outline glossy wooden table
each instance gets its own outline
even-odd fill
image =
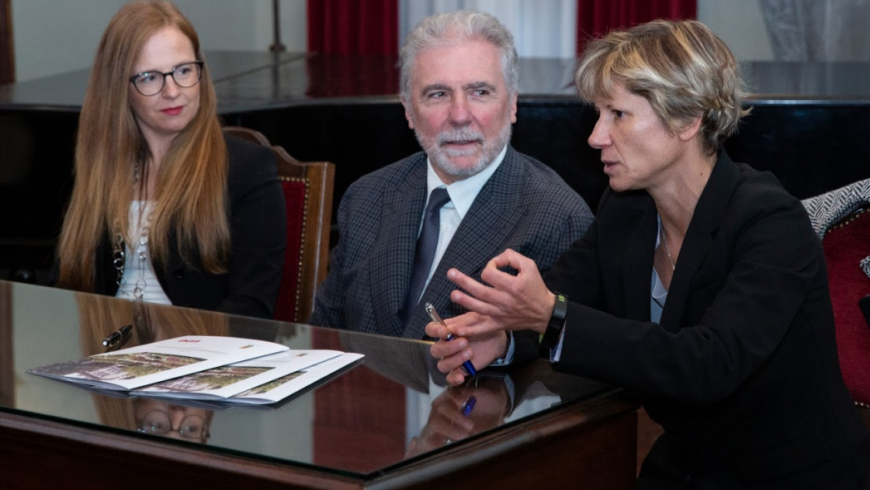
[[[626,489],[634,487],[637,401],[622,392],[590,380],[553,373],[545,362],[535,362],[505,373],[485,373],[464,387],[443,388],[432,366],[425,343],[132,302],[0,281],[0,488],[344,488],[353,489],[434,488],[565,488]],[[283,343],[295,348],[337,348],[366,354],[364,363],[324,385],[271,409],[235,408],[215,411],[142,399],[111,398],[73,386],[27,374],[26,369],[101,352],[100,340],[110,331],[127,322],[136,325],[128,346],[188,333],[255,337]],[[172,420],[185,419],[163,437],[136,431],[143,419],[162,411]],[[461,404],[474,396],[477,403],[469,416],[461,414]],[[207,426],[198,431],[191,421],[204,420]]]

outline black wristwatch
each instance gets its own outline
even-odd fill
[[[554,291],[555,297],[555,302],[552,314],[545,332],[541,340],[541,344],[548,349],[554,348],[558,342],[565,323],[566,313],[567,315],[568,300],[568,296]]]

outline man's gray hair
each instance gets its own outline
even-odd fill
[[[508,93],[517,94],[519,85],[518,58],[512,35],[509,30],[490,14],[469,10],[461,10],[431,16],[421,21],[408,35],[400,51],[400,94],[404,100],[409,100],[411,86],[411,73],[418,54],[427,49],[452,45],[471,40],[484,40],[489,42],[499,50],[501,64]]]

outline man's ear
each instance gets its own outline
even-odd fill
[[[405,110],[405,116],[408,123],[409,128],[413,130],[414,126],[412,114],[412,110],[410,106],[410,101],[407,100],[405,96],[400,96],[400,100]]]
[[[518,93],[514,93],[509,95],[510,99],[510,120],[511,124],[516,123]]]

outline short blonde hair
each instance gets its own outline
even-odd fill
[[[684,21],[657,20],[625,30],[612,31],[602,38],[590,41],[581,59],[575,77],[575,82],[581,98],[588,102],[608,97],[617,82],[629,92],[644,97],[669,130],[675,133],[696,117],[701,117],[701,144],[707,153],[715,153],[727,138],[737,131],[739,120],[749,112],[741,107],[745,92],[736,60],[728,47],[702,23],[690,20]]]

